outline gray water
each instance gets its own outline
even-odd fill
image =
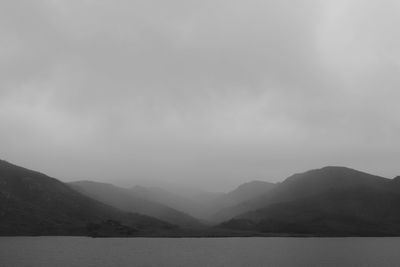
[[[116,266],[120,267],[127,266],[187,267],[226,266],[232,267],[273,266],[381,266],[400,266],[400,238],[178,238],[174,239],[166,238],[96,238],[74,237],[1,237],[0,242],[0,267],[22,266],[31,267],[67,267],[82,266],[89,267]]]

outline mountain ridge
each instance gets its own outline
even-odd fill
[[[348,168],[340,167],[326,167],[293,175],[281,183],[272,194],[259,199],[263,203],[259,203],[260,208],[256,208],[235,216],[231,219],[222,223],[221,227],[238,230],[250,230],[273,233],[290,233],[320,235],[358,235],[362,236],[369,235],[400,235],[400,209],[400,187],[394,179],[389,179]]]
[[[101,202],[122,210],[129,212],[134,212],[154,217],[167,222],[181,226],[181,227],[198,228],[204,227],[200,221],[193,217],[161,203],[154,202],[146,199],[140,198],[140,196],[135,195],[132,191],[126,188],[118,187],[108,183],[103,183],[85,180],[87,181],[77,181],[68,183],[72,188],[80,192]]]
[[[220,222],[224,221],[251,210],[255,210],[261,208],[270,202],[279,202],[296,198],[312,194],[332,188],[339,187],[343,187],[360,184],[367,184],[376,179],[378,179],[382,185],[390,180],[390,179],[375,175],[373,175],[350,168],[339,166],[328,166],[317,169],[315,169],[300,173],[293,174],[282,181],[274,188],[265,194],[261,196],[242,202],[237,205],[220,211],[214,216],[215,220]]]
[[[238,199],[242,201],[241,205],[249,205],[244,212],[237,214],[215,226],[194,228],[181,228],[172,223],[142,214],[123,211],[124,207],[109,205],[108,201],[98,201],[87,192],[83,194],[73,187],[84,184],[105,189],[108,195],[113,190],[113,197],[120,198],[130,205],[136,201],[144,201],[131,195],[131,189],[120,188],[111,184],[86,181],[67,184],[39,172],[28,169],[0,160],[0,235],[76,235],[99,236],[165,236],[176,237],[187,236],[200,237],[223,236],[400,236],[400,188],[399,177],[390,179],[349,168],[337,166],[329,166],[291,175],[282,182],[276,184],[260,181],[253,181],[239,185],[236,189],[215,198],[235,195],[240,192]],[[148,200],[146,208],[161,208],[172,215],[171,219],[182,216],[181,212]]]
[[[2,160],[0,164],[0,235],[101,235],[126,236],[139,234],[147,231],[160,231],[172,229],[173,225],[151,217],[132,213],[126,213],[92,199],[77,192],[62,182],[47,175],[18,166]]]

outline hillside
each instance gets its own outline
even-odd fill
[[[221,227],[238,230],[249,230],[267,233],[278,233],[324,235],[400,235],[400,192],[399,182],[342,167],[328,167],[291,176],[275,189],[258,201],[265,201],[263,208],[247,212],[221,224]]]
[[[175,193],[165,189],[157,187],[134,186],[129,190],[136,196],[149,201],[157,203],[162,203],[167,206],[196,218],[198,218],[204,222],[207,220],[210,215],[218,209],[213,205],[215,200],[222,194],[218,193],[200,193],[193,195],[188,194],[186,195]]]
[[[237,204],[257,197],[267,193],[268,192],[275,187],[276,184],[264,181],[260,181],[257,180],[249,182],[240,185],[235,189],[227,193],[224,197],[225,199],[229,199],[229,201],[233,204]]]
[[[72,188],[80,192],[101,202],[128,212],[134,212],[154,217],[164,221],[184,227],[195,228],[203,227],[203,225],[195,218],[177,210],[157,202],[150,201],[139,196],[132,190],[118,187],[110,184],[88,181],[71,182],[69,184]]]
[[[273,189],[262,195],[242,202],[236,205],[219,211],[214,217],[215,220],[222,222],[244,213],[261,208],[273,203],[288,201],[320,194],[335,189],[348,188],[360,186],[364,186],[376,188],[382,188],[386,186],[390,180],[385,178],[348,168],[344,167],[339,167],[330,166],[319,169],[311,170],[303,173],[295,174],[289,177],[282,182],[276,185]]]
[[[11,164],[5,161],[0,161],[0,235],[76,235],[99,236],[191,236],[195,237],[224,236],[278,236],[282,235],[331,236],[400,236],[400,178],[389,179],[342,167],[327,167],[293,175],[277,185],[264,182],[251,182],[240,186],[235,190],[211,199],[215,204],[223,197],[236,201],[245,200],[235,207],[234,213],[239,211],[238,207],[247,207],[246,211],[236,215],[215,227],[206,228],[193,217],[160,203],[153,202],[132,193],[141,191],[149,197],[163,191],[151,189],[149,194],[146,188],[126,189],[116,187],[112,185],[94,182],[79,182],[68,185],[46,175]],[[148,216],[125,211],[141,212],[163,218],[168,222]],[[180,228],[169,222],[176,222],[184,228]]]
[[[175,226],[157,219],[142,215],[130,213],[126,213],[96,201],[77,192],[65,184],[46,175],[11,164],[5,161],[0,161],[0,235],[90,235],[131,236],[149,233],[168,231],[175,228]]]
[[[258,197],[266,193],[273,188],[274,188],[275,184],[263,181],[252,181],[240,185],[233,190],[226,193],[203,192],[192,195],[183,196],[158,187],[153,187],[135,186],[131,188],[131,192],[136,196],[155,203],[162,203],[175,209],[199,218],[205,221],[213,222],[215,213],[222,209],[234,206],[245,201]]]

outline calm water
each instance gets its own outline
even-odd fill
[[[173,239],[163,238],[117,238],[99,239],[76,237],[8,237],[0,239],[0,267],[12,266],[47,267],[64,267],[83,266],[87,267],[118,266],[155,266],[159,267],[170,266],[200,267],[211,266],[244,266],[248,267],[255,266],[385,266],[400,266],[400,238],[200,238],[196,239],[188,238]]]

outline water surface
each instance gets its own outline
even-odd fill
[[[0,267],[22,267],[70,267],[79,266],[92,267],[115,266],[122,267],[127,266],[186,267],[227,266],[231,267],[276,266],[400,266],[400,238],[174,238],[97,238],[75,237],[1,237],[0,242]]]

